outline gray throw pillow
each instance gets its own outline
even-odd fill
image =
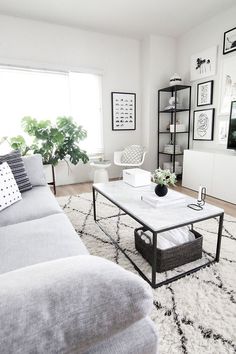
[[[122,154],[121,158],[121,162],[123,163],[132,164],[138,164],[142,161],[144,150],[144,149],[142,146],[138,145],[132,145],[127,147],[126,147]]]
[[[0,275],[0,348],[4,348],[5,353],[36,353],[40,354],[49,353],[85,353],[89,348],[124,329],[148,315],[153,308],[153,299],[151,287],[138,276],[105,259],[98,257],[85,255],[61,259],[54,261],[42,263]]]
[[[20,151],[16,150],[15,150],[5,155],[1,156],[0,157],[0,164],[7,162],[13,174],[19,189],[21,193],[22,192],[32,189],[32,186],[30,182],[27,174],[25,168]]]
[[[42,157],[40,154],[33,154],[35,155],[31,155],[22,157],[26,171],[32,186],[40,186],[45,185],[47,184],[46,179],[43,168]]]

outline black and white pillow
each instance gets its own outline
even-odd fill
[[[8,163],[5,162],[0,165],[0,211],[8,207],[13,204],[22,199],[21,194],[18,187],[13,174],[8,164]]]
[[[127,163],[133,164],[137,164],[141,163],[143,156],[144,152],[144,148],[142,146],[138,145],[133,145],[126,147],[122,154],[121,158],[121,162],[124,163],[129,164]]]
[[[20,151],[16,150],[8,154],[1,156],[0,157],[0,165],[5,162],[7,162],[13,174],[20,191],[21,192],[23,192],[31,189],[32,187],[25,169],[24,163],[22,159]]]

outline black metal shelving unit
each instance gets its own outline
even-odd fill
[[[176,138],[177,134],[183,134],[183,135],[187,134],[186,149],[189,149],[190,139],[190,130],[191,108],[191,86],[183,85],[174,85],[176,86],[171,86],[158,90],[158,131],[157,154],[157,167],[161,166],[160,165],[160,155],[166,155],[170,156],[170,161],[173,165],[173,172],[175,172],[175,168],[176,156],[183,156],[183,152],[181,153],[176,153]],[[187,108],[177,108],[177,98],[175,101],[175,107],[172,109],[164,110],[161,105],[161,93],[170,93],[170,97],[174,97],[178,98],[178,91],[182,91],[186,89],[188,96],[188,100],[187,105],[186,103]],[[167,153],[160,151],[160,137],[167,134],[170,134],[170,139],[173,143],[174,147],[173,150],[173,154]],[[182,132],[176,132],[176,128],[177,114],[180,112],[188,112],[187,122],[187,130]],[[161,119],[165,119],[167,114],[171,115],[170,120],[170,124],[174,126],[174,132],[166,131],[160,131],[160,125]]]

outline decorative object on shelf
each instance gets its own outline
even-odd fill
[[[202,140],[209,141],[213,140],[214,119],[214,108],[212,109],[200,110],[194,111],[193,132],[193,140]]]
[[[173,173],[173,166],[172,162],[163,162],[163,169],[166,170],[171,170],[169,171]],[[176,161],[175,164],[175,171],[176,175],[181,174],[182,172],[182,166],[180,166],[180,162],[178,161]]]
[[[219,122],[219,128],[218,135],[219,133],[218,138],[219,144],[227,144],[228,128],[228,121],[224,120],[223,120]]]
[[[192,209],[196,211],[198,211],[202,210],[205,203],[206,193],[206,187],[199,186],[199,189],[197,201],[196,203],[188,204],[187,206]]]
[[[200,106],[211,105],[213,101],[213,85],[214,81],[212,80],[206,82],[200,83],[197,86],[197,106]]]
[[[216,74],[216,68],[217,50],[217,46],[214,46],[194,55],[192,55],[191,60],[191,81],[193,81],[201,79],[207,77],[212,76]]]
[[[176,129],[174,124],[172,124],[170,126],[170,132],[173,133],[175,132],[173,131],[180,132],[184,132],[186,131],[186,127],[185,124],[182,124],[177,121],[176,123]]]
[[[112,92],[111,95],[112,117],[112,130],[120,131],[129,130],[135,130],[136,128],[136,94],[134,93],[116,92]]]
[[[224,33],[223,51],[223,53],[224,55],[236,50],[236,27]]]
[[[166,111],[175,109],[175,104],[177,109],[178,109],[179,102],[177,97],[173,96],[169,99],[169,105],[164,108],[165,111],[166,109]]]
[[[170,86],[178,85],[182,84],[182,79],[179,74],[175,73],[171,76],[169,83]]]
[[[167,154],[174,154],[174,145],[171,141],[169,144],[165,144],[164,146],[164,150],[163,152]],[[175,154],[181,154],[181,150],[180,145],[175,145]]]
[[[236,63],[236,59],[235,55],[230,56],[232,57],[225,57],[222,63],[221,72],[221,96],[219,101],[220,103],[219,111],[219,115],[227,115],[227,117],[230,113],[231,102],[236,100],[236,66],[235,61]]]
[[[171,173],[170,170],[163,170],[160,168],[159,168],[155,170],[152,176],[152,181],[158,185],[155,188],[155,192],[157,196],[161,197],[165,196],[168,192],[168,188],[166,188],[170,185],[174,186],[176,181],[176,177],[175,173]]]

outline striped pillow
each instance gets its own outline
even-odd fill
[[[20,151],[16,150],[8,154],[1,156],[0,157],[0,164],[7,162],[13,174],[17,184],[20,191],[21,192],[23,192],[31,189],[32,187],[25,169],[24,163],[22,159]]]

